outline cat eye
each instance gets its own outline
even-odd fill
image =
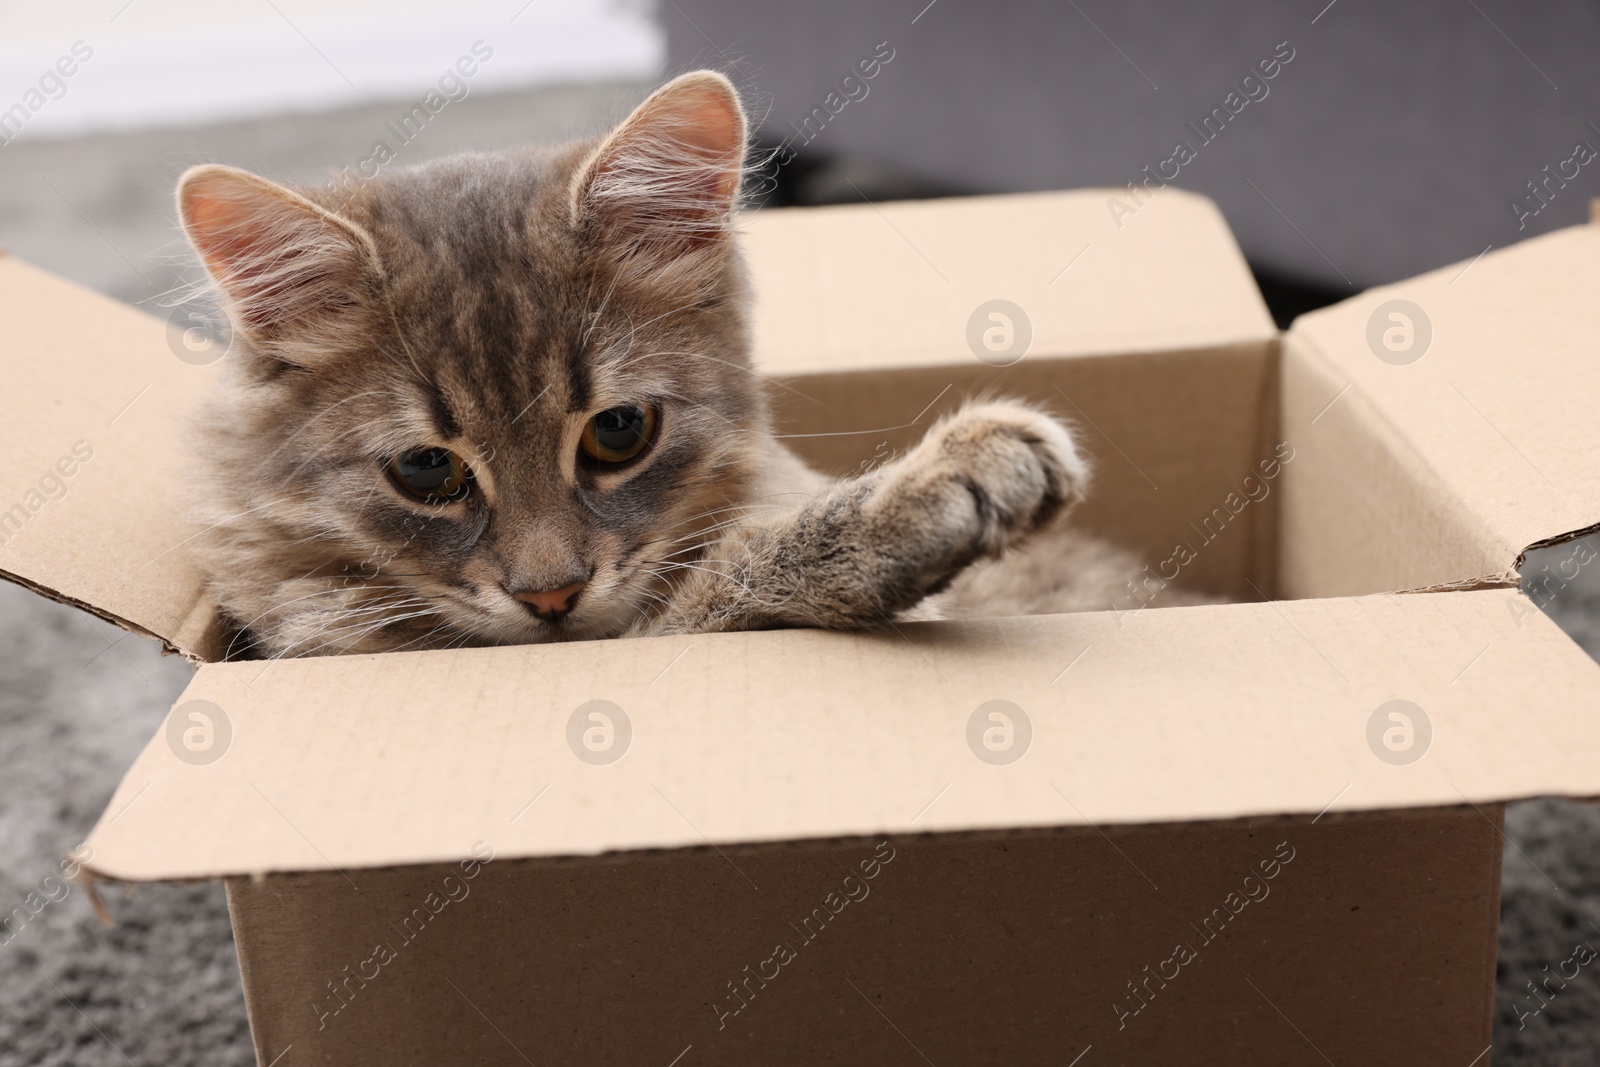
[[[598,464],[620,464],[637,457],[650,443],[655,433],[657,418],[656,408],[648,405],[620,405],[595,414],[585,425],[580,443],[583,456]]]
[[[473,478],[470,470],[462,459],[450,450],[440,447],[413,449],[397,456],[388,463],[388,470],[396,485],[412,497],[422,502],[437,505],[463,500],[471,493]]]

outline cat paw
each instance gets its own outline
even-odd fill
[[[940,557],[957,568],[979,558],[997,556],[1022,538],[1046,526],[1085,495],[1089,467],[1065,426],[1050,416],[1019,404],[989,403],[964,408],[935,426],[919,445],[888,470],[869,507],[875,518],[894,523],[911,542],[925,546],[934,564]]]

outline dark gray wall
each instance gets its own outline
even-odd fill
[[[964,0],[810,0],[802,4],[753,4],[745,0],[668,0],[660,5],[672,71],[707,65],[729,70],[767,115],[763,135],[781,141],[879,41],[891,43],[895,58],[817,134],[811,148],[899,166],[911,174],[978,191],[1007,191],[1125,183],[1169,156],[1180,138],[1199,149],[1175,182],[1217,199],[1256,264],[1343,290],[1397,279],[1586,218],[1588,197],[1600,195],[1600,159],[1588,164],[1520,231],[1511,203],[1542,170],[1569,158],[1580,140],[1600,150],[1600,74],[1596,73],[1600,4],[1568,0],[1523,5],[1508,0],[1349,0],[1272,3],[1265,0],[1003,0],[981,4]],[[1209,145],[1189,131],[1285,40],[1295,56]]]

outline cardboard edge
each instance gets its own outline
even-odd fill
[[[1410,588],[1383,595],[1404,595],[1457,592],[1471,592],[1501,589],[1516,589],[1520,584],[1520,577],[1515,569],[1495,574],[1490,574],[1474,578],[1422,587]]]
[[[1483,979],[1483,999],[1478,1010],[1478,1018],[1482,1021],[1479,1040],[1486,1046],[1492,1045],[1499,958],[1498,941],[1503,880],[1503,863],[1504,849],[1500,842],[1506,840],[1504,829],[1506,804],[1502,802],[1493,806],[1492,811],[1479,810],[1494,826],[1496,834],[1489,848],[1490,884],[1492,889],[1487,902],[1488,913],[1482,927],[1488,931],[1489,941],[1486,952],[1487,967]]]
[[[1262,414],[1277,411],[1280,406],[1278,377],[1282,354],[1282,334],[1255,336],[1242,335],[1228,340],[1190,342],[1181,340],[1149,346],[1100,348],[1089,352],[1044,354],[1032,351],[1021,361],[1032,365],[1117,360],[1135,356],[1187,356],[1202,357],[1222,352],[1260,347],[1267,349],[1272,368],[1272,380],[1263,389],[1271,391],[1261,399]],[[982,374],[993,368],[973,367],[970,358],[953,359],[932,354],[920,354],[890,367],[875,363],[863,363],[847,367],[807,371],[768,373],[757,363],[756,370],[765,379],[767,390],[788,391],[807,381],[857,375],[877,376],[889,373],[936,371],[957,368]],[[1263,440],[1276,431],[1274,424],[1262,427]],[[878,431],[864,429],[863,435]]]
[[[565,853],[550,855],[495,855],[494,860],[552,867],[594,863],[620,863],[662,855],[675,855],[691,851],[735,855],[862,844],[885,838],[909,841],[919,839],[1015,839],[1057,834],[1072,834],[1110,837],[1159,829],[1250,827],[1301,822],[1339,822],[1378,816],[1417,816],[1469,809],[1504,808],[1507,804],[1553,796],[1577,802],[1600,802],[1600,794],[1582,797],[1534,793],[1487,801],[1452,803],[1424,802],[1379,808],[1315,812],[1311,810],[1255,815],[1147,822],[1062,824],[964,830],[902,831],[736,842],[713,842],[662,847],[610,849],[592,853]],[[161,884],[190,885],[236,881],[310,877],[354,871],[380,871],[456,862],[465,856],[427,858],[339,868],[271,868],[254,871],[228,871],[178,878],[125,877],[87,862],[80,870],[81,884]]]
[[[1524,564],[1529,553],[1541,549],[1563,545],[1600,532],[1600,522],[1585,527],[1553,536],[1542,538],[1525,547],[1518,556],[1514,565],[1516,571],[1520,571]]]
[[[228,879],[223,881],[231,938],[235,945],[235,960],[244,996],[244,1002],[247,1025],[256,1064],[267,1063],[266,1052],[258,1042],[258,1035],[263,1034],[263,1029],[255,1015],[254,1008],[259,999],[253,992],[257,987],[254,956],[238,941],[237,933],[240,929],[240,915],[237,908],[237,895],[234,885],[237,879]]]
[[[954,192],[911,200],[890,201],[880,205],[854,201],[824,205],[829,210],[846,209],[859,212],[875,212],[881,207],[908,205],[941,204],[952,200],[965,204],[981,204],[994,201],[1018,202],[1068,198],[1100,199],[1108,195],[1126,195],[1128,190],[1122,186],[1097,184],[1065,188],[1037,189],[976,193]],[[1237,239],[1215,199],[1206,194],[1169,183],[1160,190],[1165,197],[1189,202],[1209,211],[1222,224],[1237,249]],[[740,211],[738,221],[747,222],[760,217],[792,218],[817,209],[813,206],[799,205],[746,208]],[[1266,305],[1263,297],[1261,306],[1265,311]]]
[[[205,663],[223,661],[226,657],[227,647],[223,642],[227,635],[222,613],[218,605],[208,596],[202,593],[177,629],[174,641],[181,649],[191,650],[182,653],[196,667]]]
[[[1280,599],[1280,564],[1283,521],[1281,493],[1273,493],[1271,506],[1252,516],[1248,528],[1248,567],[1252,581],[1267,591],[1272,599]],[[1257,404],[1257,455],[1266,456],[1272,454],[1277,442],[1284,436],[1284,339],[1281,332],[1276,331],[1267,344],[1268,369]]]
[[[206,660],[188,644],[182,631],[174,638],[170,639],[107,610],[11,572],[0,570],[0,579],[9,581],[54,602],[83,611],[132,634],[159,642],[164,655],[179,655],[194,666],[200,665]]]

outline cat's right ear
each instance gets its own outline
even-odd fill
[[[339,335],[360,329],[352,313],[368,303],[379,276],[377,251],[369,235],[354,224],[275,183],[242,170],[219,165],[202,165],[187,170],[178,183],[177,202],[183,228],[207,270],[227,299],[236,328],[250,335],[264,353],[301,365],[322,351],[338,348]]]
[[[746,118],[736,90],[725,76],[703,69],[683,75],[657,90],[597,147],[576,173],[570,192],[574,221],[625,256],[660,263],[684,252],[716,245],[726,240],[739,195],[747,136]]]

